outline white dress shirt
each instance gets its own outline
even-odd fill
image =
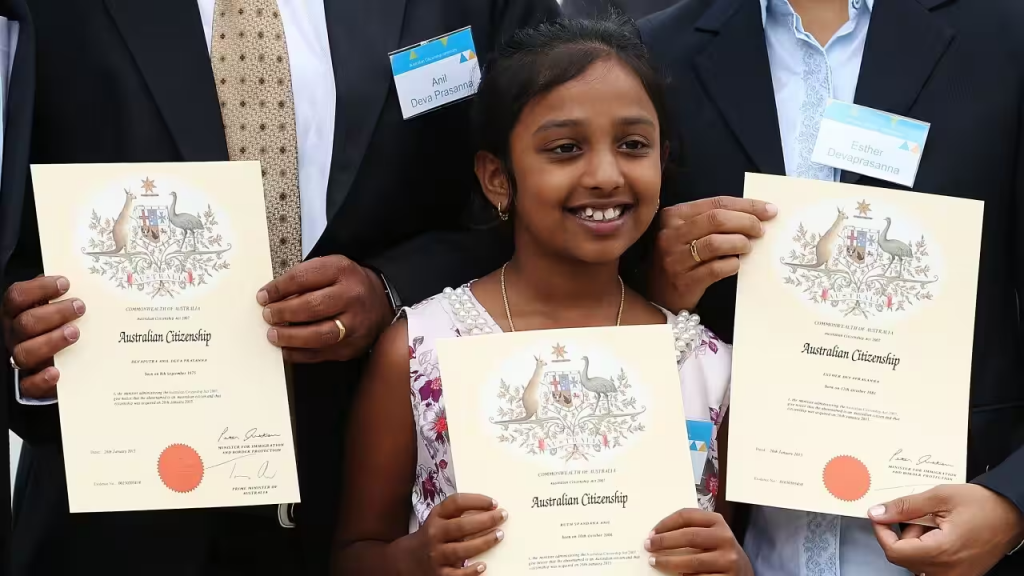
[[[336,100],[333,63],[331,55],[323,0],[278,0],[288,51],[295,106],[303,257],[307,255],[319,239],[327,225],[327,189],[333,152]],[[211,48],[215,0],[197,0],[208,47]],[[6,26],[0,26],[0,62],[5,62],[9,50],[11,63],[17,34],[17,23],[10,23],[14,31],[9,33]],[[43,405],[56,403],[57,399],[37,400],[22,398],[16,385],[15,392],[17,401],[23,404]],[[3,69],[6,76],[0,76],[4,89],[3,107],[6,108],[6,88],[10,66]],[[0,159],[2,159],[2,142],[0,142]]]
[[[761,0],[761,4],[787,176],[823,180],[838,180],[841,171],[810,161],[826,103],[829,98],[850,102],[854,101],[874,0],[849,0],[849,19],[823,47],[804,27],[787,0]],[[875,537],[869,520],[754,506],[743,545],[757,576],[910,576],[909,572],[888,562]]]

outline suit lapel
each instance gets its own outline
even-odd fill
[[[698,29],[715,35],[706,50],[695,59],[698,76],[757,168],[764,173],[785,175],[785,168],[772,80],[759,4],[756,0],[717,0],[696,25]]]
[[[332,219],[348,195],[371,138],[392,82],[387,54],[398,48],[404,15],[406,0],[379,0],[352,2],[337,0],[325,0],[325,10],[337,96],[336,119],[331,171],[328,188],[327,209],[328,222]]]
[[[4,7],[9,11],[5,16],[18,22],[18,37],[9,81],[7,102],[3,120],[3,154],[0,166],[0,277],[5,269],[9,258],[17,243],[20,232],[24,205],[28,184],[28,174],[35,82],[35,42],[32,21],[23,0],[14,0]]]
[[[900,115],[907,115],[953,39],[954,31],[928,12],[929,7],[942,3],[937,0],[881,0],[875,3],[865,47],[855,100],[856,104]],[[853,183],[861,179],[861,175],[844,170],[841,181]]]
[[[184,161],[207,161],[228,160],[227,148],[208,49],[197,4],[194,0],[104,0],[137,63],[171,132]]]

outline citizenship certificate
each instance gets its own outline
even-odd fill
[[[509,512],[504,541],[480,558],[495,574],[646,575],[658,573],[649,564],[642,544],[656,524],[676,510],[697,505],[675,347],[670,325],[521,332],[437,341],[457,490],[492,497]]]
[[[865,518],[869,506],[945,484],[965,482],[969,394],[983,204],[979,201],[837,183],[748,174],[744,196],[776,204],[780,214],[765,224],[765,233],[742,260],[738,281],[727,475],[728,499],[753,504]]]
[[[256,293],[272,276],[260,167],[256,162],[219,163],[35,165],[32,172],[45,273],[67,277],[72,287],[66,296],[83,300],[87,311],[79,321],[80,340],[54,357],[59,372],[59,410],[71,513],[257,505],[299,502],[299,494],[282,353],[268,342]]]

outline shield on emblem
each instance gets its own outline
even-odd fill
[[[563,407],[568,408],[572,407],[574,403],[583,399],[582,392],[580,371],[552,371],[545,373],[544,380],[550,391],[553,402]]]
[[[853,226],[846,226],[843,230],[843,257],[854,266],[861,267],[868,267],[874,265],[878,257],[877,231],[865,228],[860,228]]]
[[[140,225],[139,232],[139,236],[148,241],[155,244],[159,244],[167,235],[168,216],[166,207],[158,206],[138,206],[136,217]]]

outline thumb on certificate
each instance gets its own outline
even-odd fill
[[[869,509],[868,516],[874,522],[880,524],[890,524],[905,523],[920,519],[943,510],[945,500],[940,488],[934,488],[925,492],[896,499]]]

